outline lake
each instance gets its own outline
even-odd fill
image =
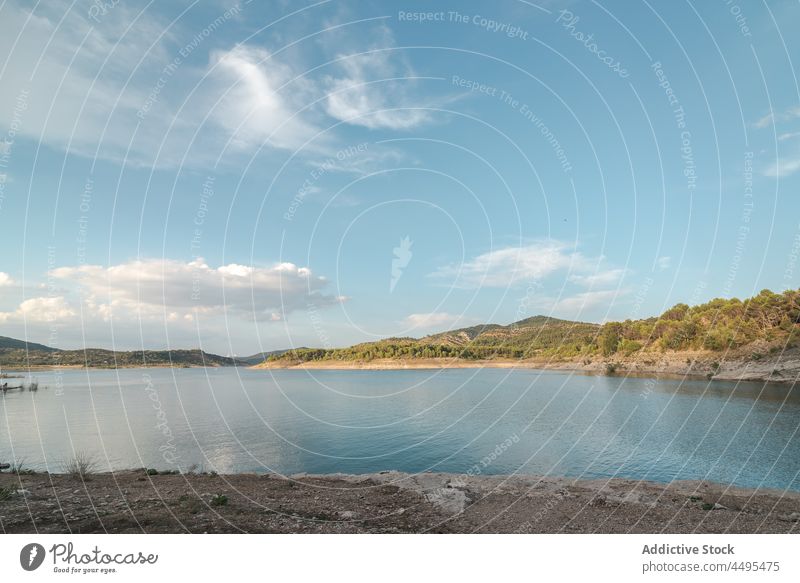
[[[800,389],[776,384],[589,376],[555,371],[492,369],[365,371],[258,370],[224,368],[216,369],[160,369],[38,371],[39,391],[7,391],[0,402],[0,463],[20,459],[29,468],[59,472],[74,452],[85,452],[98,461],[97,471],[143,467],[230,472],[325,473],[365,473],[392,469],[408,472],[433,471],[480,474],[527,474],[589,478],[621,477],[665,482],[677,479],[700,479],[741,486],[800,490]],[[21,379],[8,379],[10,387]]]

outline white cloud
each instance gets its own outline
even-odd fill
[[[15,285],[14,281],[8,274],[4,272],[0,272],[0,287],[3,287]]]
[[[93,27],[85,11],[56,0],[46,3],[38,3],[34,9],[20,6],[12,1],[4,4],[0,21],[0,54],[9,56],[3,69],[3,89],[0,93],[0,126],[15,126],[19,135],[85,155],[120,159],[130,144],[134,158],[138,151],[152,153],[167,124],[155,124],[154,131],[146,135],[148,128],[142,128],[131,145],[136,123],[136,111],[144,102],[151,86],[159,78],[160,62],[167,59],[163,44],[172,37],[167,33],[154,43],[166,28],[149,11],[137,16],[121,3],[107,13],[101,26]],[[126,80],[135,69],[137,73],[126,86]]]
[[[603,271],[596,271],[587,275],[573,274],[567,278],[570,282],[589,287],[603,286],[615,284],[626,274],[626,270],[621,268],[616,268]]]
[[[170,321],[188,320],[195,311],[210,316],[230,313],[251,320],[278,320],[291,311],[305,308],[312,303],[318,308],[339,303],[344,299],[322,293],[327,281],[322,277],[314,276],[310,269],[290,263],[283,263],[268,267],[255,267],[236,264],[225,265],[215,268],[209,266],[202,259],[187,263],[166,259],[160,259],[134,261],[108,267],[92,265],[56,268],[51,273],[53,277],[80,287],[88,314],[105,319],[131,316],[157,318],[166,317]]]
[[[656,264],[659,269],[663,271],[669,269],[671,265],[671,257],[667,256],[661,256],[656,260]]]
[[[800,106],[789,107],[786,111],[778,112],[772,111],[759,119],[754,123],[754,127],[761,129],[773,124],[785,122],[800,118]]]
[[[603,290],[599,291],[590,291],[579,293],[573,296],[563,298],[557,301],[553,306],[553,311],[558,312],[565,312],[571,315],[578,315],[584,310],[590,309],[599,306],[608,307],[621,292],[617,290]]]
[[[595,268],[600,259],[592,262],[562,242],[551,240],[545,240],[521,247],[507,247],[482,254],[459,265],[449,265],[438,269],[431,275],[436,278],[452,280],[452,284],[456,287],[468,289],[482,287],[508,287],[542,279],[562,270],[577,271],[584,274]]]
[[[16,134],[73,153],[141,166],[172,167],[182,163],[199,168],[215,162],[225,146],[236,161],[243,150],[249,153],[263,146],[293,150],[313,139],[308,148],[314,154],[335,152],[333,132],[324,131],[325,111],[352,124],[399,129],[414,126],[426,117],[420,111],[370,112],[375,109],[404,107],[407,82],[358,87],[361,82],[411,74],[409,67],[401,69],[389,54],[345,59],[334,76],[311,78],[286,51],[280,58],[254,45],[237,45],[227,50],[220,48],[227,28],[236,29],[235,19],[222,21],[214,38],[204,37],[193,47],[191,60],[182,54],[198,30],[183,22],[170,23],[153,10],[140,13],[121,2],[103,14],[101,26],[88,18],[85,10],[77,9],[65,0],[54,0],[29,8],[11,0],[4,4],[0,21],[0,54],[10,55],[4,69],[0,94],[0,127],[16,127]],[[344,42],[324,48],[331,54],[342,51]],[[209,56],[207,66],[197,66],[205,53]],[[0,154],[11,146],[1,143]]]
[[[800,132],[787,132],[779,135],[778,138],[779,141],[784,141],[795,138],[796,137],[800,137]]]
[[[25,300],[20,305],[14,312],[0,312],[0,321],[5,322],[15,320],[37,322],[62,322],[75,316],[75,312],[62,295],[55,297],[38,297]]]
[[[314,92],[313,86],[305,79],[293,79],[294,75],[289,67],[279,62],[266,51],[259,48],[240,45],[228,51],[217,51],[212,54],[212,73],[215,79],[222,81],[221,89],[225,91],[221,103],[213,110],[216,121],[228,131],[234,133],[234,142],[245,147],[262,144],[266,140],[272,147],[296,149],[320,131],[309,123],[298,113],[307,97]]]
[[[800,157],[794,157],[792,158],[784,158],[778,160],[764,171],[764,174],[769,177],[778,178],[782,178],[790,175],[800,170]]]
[[[435,312],[431,313],[418,313],[407,316],[404,320],[404,324],[410,328],[434,328],[449,327],[462,319],[462,316],[450,314],[445,312]]]
[[[376,52],[345,57],[339,64],[344,76],[330,78],[326,109],[329,115],[350,124],[363,126],[371,129],[382,128],[398,130],[411,129],[429,120],[427,111],[411,100],[406,89],[413,81],[404,78],[413,77],[414,73],[408,68],[404,71],[397,68],[391,60],[388,52]]]
[[[338,60],[333,66],[335,70],[325,78],[327,93],[325,107],[327,114],[348,124],[374,129],[408,130],[431,120],[427,108],[433,104],[429,101],[423,102],[416,91],[420,78],[400,51],[394,50],[396,44],[392,30],[383,24],[373,28],[357,39],[339,29],[333,30],[325,37],[323,44],[326,50],[338,54]]]

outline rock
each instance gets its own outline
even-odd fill
[[[727,507],[719,503],[714,503],[713,508],[713,510],[726,510],[727,508]]]
[[[796,522],[800,521],[800,512],[792,512],[792,513],[780,516],[778,518],[783,521],[788,522]]]
[[[352,511],[342,511],[338,513],[340,517],[345,520],[350,520],[356,517],[356,513]]]

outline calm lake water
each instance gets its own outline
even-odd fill
[[[800,389],[779,385],[588,376],[552,371],[489,369],[429,371],[259,371],[243,369],[128,369],[117,371],[64,371],[59,378],[51,372],[36,373],[41,388],[36,392],[8,391],[0,400],[0,462],[23,459],[27,467],[59,471],[74,451],[89,452],[98,462],[98,470],[150,467],[161,469],[198,467],[219,472],[360,473],[393,469],[410,472],[434,471],[497,474],[518,473],[589,478],[618,477],[654,480],[701,479],[743,486],[800,490]]]

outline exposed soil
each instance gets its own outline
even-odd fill
[[[358,369],[378,370],[401,369],[482,368],[523,368],[565,370],[599,374],[683,377],[725,380],[744,380],[795,383],[800,379],[800,349],[796,348],[774,351],[765,343],[754,343],[741,349],[725,352],[695,351],[668,352],[652,351],[635,353],[629,356],[622,356],[567,359],[506,359],[470,360],[453,358],[379,359],[368,361],[320,361],[300,362],[281,360],[264,362],[251,368],[276,369]]]
[[[393,472],[359,476],[344,475],[279,477],[274,475],[149,475],[143,470],[80,477],[48,474],[16,475],[0,473],[0,530],[7,533],[236,533],[423,533],[427,532],[542,533],[725,533],[800,533],[800,493],[730,489],[714,484],[682,482],[665,485],[624,480],[580,481],[558,478],[405,474]]]

